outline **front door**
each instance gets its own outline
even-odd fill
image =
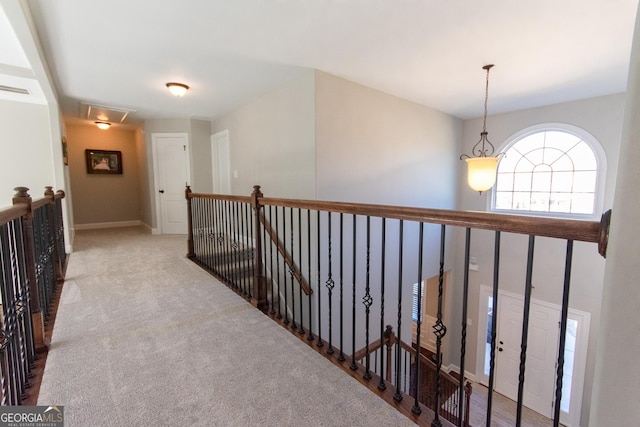
[[[560,313],[558,309],[531,301],[530,310],[524,389],[523,404],[545,416],[551,417],[555,385],[556,363]],[[499,300],[498,317],[496,379],[495,390],[513,400],[517,400],[519,375],[523,312],[523,299],[501,294]]]
[[[188,135],[180,133],[176,134],[152,134],[154,161],[157,219],[159,226],[159,233],[164,234],[186,234],[188,230],[187,205],[185,197],[185,188],[190,182],[189,154]]]

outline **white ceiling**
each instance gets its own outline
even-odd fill
[[[108,3],[83,0],[27,0],[65,115],[80,116],[80,101],[137,111],[126,120],[178,117],[215,118],[313,68],[464,118],[482,116],[485,76],[481,66],[491,62],[497,65],[491,70],[489,114],[624,92],[626,84],[630,50],[638,0],[541,0],[529,1],[499,0],[228,0],[112,0]],[[6,53],[0,48],[0,67],[26,67],[19,52]],[[163,85],[172,80],[192,86],[185,98],[173,98]],[[6,31],[0,14],[0,40],[5,40]]]

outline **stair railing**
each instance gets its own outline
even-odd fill
[[[242,229],[243,218],[248,218],[251,232],[247,239],[253,242],[253,280],[250,286],[231,284],[262,310],[332,362],[419,424],[437,426],[454,424],[421,402],[423,391],[416,380],[408,394],[402,379],[421,378],[420,371],[424,369],[419,352],[423,312],[421,289],[418,285],[416,313],[412,313],[412,286],[438,271],[438,310],[433,330],[436,344],[434,408],[439,408],[452,397],[445,391],[442,349],[448,327],[443,311],[444,271],[451,269],[451,248],[460,230],[464,243],[464,261],[458,271],[462,270],[461,328],[457,331],[460,338],[460,353],[455,421],[461,427],[469,409],[465,395],[465,372],[471,236],[478,230],[494,231],[494,306],[497,302],[499,282],[501,232],[509,232],[528,236],[519,387],[519,397],[524,387],[527,339],[535,239],[541,235],[566,242],[566,258],[560,261],[566,272],[557,285],[563,288],[563,305],[567,305],[573,243],[579,241],[597,243],[600,255],[606,255],[610,213],[605,213],[600,222],[580,221],[488,213],[335,202],[300,200],[264,197],[258,185],[250,197],[212,195],[193,193],[188,189],[186,194],[190,213],[189,257],[205,268],[213,263],[216,255],[231,258],[219,276],[225,281],[224,269],[236,259],[233,253],[222,255],[217,251],[219,234],[231,235]],[[382,351],[372,367],[370,354],[376,352],[384,339],[385,325],[393,323],[398,342],[411,334],[412,315],[416,317],[416,349],[410,350],[398,344],[390,354]],[[564,358],[564,340],[559,340],[556,385],[556,405],[560,404]],[[306,294],[289,265],[296,265],[314,293]],[[495,324],[492,330],[489,384],[494,384]],[[487,425],[491,424],[492,387],[490,385],[487,403]],[[276,239],[291,259],[285,261],[277,244],[262,244]],[[567,314],[563,309],[560,334],[566,334]],[[520,396],[517,403],[517,424],[520,424],[523,402]],[[413,351],[413,362],[404,358],[406,351]],[[276,295],[285,299],[273,306]],[[261,218],[265,218],[270,228],[263,227]],[[491,321],[496,322],[496,309]]]
[[[61,199],[65,196],[61,190],[54,194],[51,187],[47,187],[43,198],[32,200],[27,187],[16,187],[12,206],[0,210],[0,294],[2,309],[0,321],[0,370],[1,380],[0,405],[20,405],[28,396],[28,391],[37,354],[47,350],[44,329],[58,284],[64,279],[66,260]]]

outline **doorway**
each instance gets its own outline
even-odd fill
[[[157,227],[155,231],[159,234],[186,234],[188,230],[188,220],[187,205],[185,195],[185,188],[190,182],[189,140],[187,133],[153,133],[152,138],[152,144],[154,171],[154,183]]]
[[[523,405],[549,418],[552,417],[555,394],[555,381],[561,307],[557,305],[538,300],[531,299]],[[494,390],[512,400],[517,400],[523,308],[523,296],[500,290],[498,295],[495,374]],[[569,308],[567,327],[561,408],[561,422],[568,426],[579,426],[588,342],[590,317],[588,313]],[[480,299],[478,345],[476,375],[478,382],[488,386],[490,360],[490,346],[492,309],[493,305],[491,288],[483,285],[480,290]]]
[[[229,133],[228,129],[214,134],[211,137],[212,167],[213,191],[219,194],[231,194],[230,169]]]

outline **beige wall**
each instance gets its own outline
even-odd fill
[[[103,131],[92,125],[66,123],[68,145],[71,186],[73,190],[73,209],[76,225],[80,225],[132,221],[137,221],[141,219],[138,155],[136,151],[136,138],[135,131],[123,130],[116,127]],[[123,173],[119,175],[88,174],[86,169],[85,156],[85,149],[93,149],[116,150],[122,152]]]
[[[214,121],[212,134],[229,129],[231,184],[232,194],[247,195],[251,193],[253,185],[261,185],[264,193],[267,197],[315,198],[315,146],[314,123],[314,75],[311,71],[302,77],[287,83],[273,91],[253,100],[224,117]],[[211,172],[211,156],[209,151],[208,161],[209,175]]]
[[[322,200],[332,200],[376,203],[438,208],[455,208],[459,143],[462,127],[462,121],[446,114],[322,72],[316,72],[316,157],[318,198]]]

